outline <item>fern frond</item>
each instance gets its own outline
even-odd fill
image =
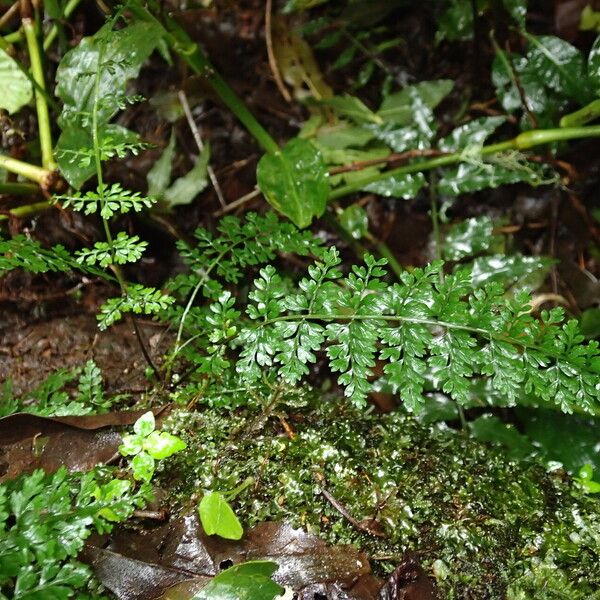
[[[130,211],[140,212],[144,208],[149,208],[157,201],[153,198],[143,197],[140,193],[125,189],[118,183],[110,185],[102,184],[95,190],[91,190],[83,194],[78,192],[73,195],[54,196],[54,200],[62,202],[64,207],[70,207],[74,210],[83,212],[89,215],[99,211],[102,219],[109,219],[118,213],[126,213]]]
[[[77,260],[79,264],[95,265],[98,264],[104,268],[113,264],[125,264],[129,262],[135,262],[140,259],[149,243],[145,241],[140,241],[139,236],[128,236],[124,231],[120,231],[115,239],[111,243],[105,242],[96,242],[93,248],[87,248],[76,252]]]
[[[174,298],[163,293],[155,288],[148,287],[138,284],[127,286],[127,293],[122,296],[108,299],[101,307],[97,317],[99,328],[103,330],[122,318],[124,314],[129,313],[151,315],[165,310],[174,302]]]

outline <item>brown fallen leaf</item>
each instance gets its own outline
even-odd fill
[[[98,548],[82,557],[91,564],[99,580],[121,600],[172,600],[189,599],[206,584],[206,579],[214,576],[225,568],[251,560],[267,560],[276,562],[280,567],[274,577],[275,581],[296,591],[300,597],[307,600],[318,594],[328,599],[374,600],[382,582],[373,576],[367,556],[351,546],[330,546],[315,536],[284,523],[265,522],[247,531],[241,541],[231,541],[205,534],[196,515],[192,514],[147,532],[121,530],[114,533],[106,549]],[[154,583],[152,591],[142,584],[137,588],[129,582],[151,578]],[[120,555],[124,562],[119,568],[112,566]],[[126,572],[127,585],[120,582]]]
[[[437,596],[435,588],[433,584],[419,563],[417,558],[413,555],[409,554],[404,559],[400,565],[393,571],[379,592],[378,600],[436,600]]]
[[[26,413],[17,413],[0,419],[0,482],[14,478],[23,473],[29,473],[39,468],[51,474],[63,464],[71,471],[87,471],[99,464],[103,464],[114,457],[121,442],[120,433],[106,429],[113,426],[125,426],[133,424],[145,411],[123,411],[96,415],[53,417],[43,417]],[[155,416],[162,413],[166,407],[154,409]]]

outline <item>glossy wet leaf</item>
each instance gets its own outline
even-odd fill
[[[278,568],[278,564],[270,561],[253,561],[234,566],[220,573],[197,594],[191,600],[273,600],[283,593],[284,589],[273,581],[272,577]]]
[[[57,122],[63,131],[57,142],[56,151],[61,172],[73,187],[78,188],[95,173],[93,157],[90,153],[92,146],[92,114],[95,109],[100,140],[109,140],[113,147],[122,142],[137,139],[137,134],[109,122],[126,100],[126,87],[128,80],[137,76],[143,63],[147,59],[161,39],[159,26],[145,22],[139,22],[119,30],[113,30],[107,24],[94,35],[83,39],[77,46],[65,54],[58,67],[56,78],[56,94],[64,104]],[[98,82],[98,93],[96,96],[96,82]]]
[[[175,130],[173,129],[170,136],[169,141],[166,147],[147,174],[148,192],[148,196],[161,196],[168,188],[171,178],[172,164],[175,153]]]
[[[177,179],[164,193],[162,198],[169,208],[180,205],[185,205],[190,204],[195,197],[207,187],[208,183],[208,167],[210,156],[210,146],[206,145],[197,160],[193,168],[183,176]]]
[[[600,96],[600,35],[595,41],[588,57],[588,63],[587,65],[588,75],[594,91],[597,96]]]
[[[490,249],[494,243],[493,234],[493,221],[488,217],[466,219],[450,228],[446,235],[443,246],[444,259],[455,261],[484,252]]]
[[[13,114],[32,100],[33,94],[32,84],[24,73],[22,72],[17,63],[5,50],[0,48],[0,85],[2,92],[0,95],[0,108],[7,110],[9,114]]]
[[[367,185],[363,187],[363,191],[371,192],[384,197],[390,197],[404,199],[410,199],[416,197],[426,183],[425,176],[421,173],[417,173],[400,176],[393,176]]]
[[[340,225],[355,239],[361,239],[368,230],[368,216],[366,210],[355,203],[344,210],[339,216]]]
[[[320,151],[307,140],[297,138],[291,140],[278,154],[265,154],[259,162],[257,169],[257,183],[270,204],[300,228],[307,227],[315,217],[321,216],[325,209],[329,190],[327,169]]]
[[[535,290],[542,284],[548,273],[553,262],[552,260],[544,257],[525,256],[518,254],[509,255],[497,254],[497,255],[478,257],[473,261],[472,270],[472,282],[475,287],[479,287],[491,282],[499,282],[504,286],[524,290]]]
[[[462,163],[456,167],[445,169],[438,183],[438,190],[441,195],[455,196],[465,193],[470,193],[487,188],[494,188],[504,185],[525,182],[535,186],[553,181],[546,174],[542,165],[528,164],[518,157],[507,155],[506,158],[500,157],[496,160],[484,160],[475,156],[471,161]]]
[[[449,94],[455,84],[450,80],[441,79],[432,81],[425,81],[414,85],[408,86],[399,92],[390,95],[385,98],[377,113],[384,121],[393,123],[397,125],[408,125],[414,122],[418,117],[414,112],[414,106],[417,101],[427,108],[432,110]]]
[[[530,46],[528,53],[528,59],[539,77],[544,81],[546,86],[561,94],[575,99],[583,104],[590,98],[590,90],[588,85],[587,72],[583,57],[579,50],[566,41],[554,36],[529,36]]]
[[[233,510],[223,495],[218,492],[208,492],[202,499],[198,508],[199,514],[203,528],[208,535],[217,535],[223,538],[233,540],[240,540],[243,534],[243,529],[238,519]]]
[[[440,140],[438,144],[439,149],[448,152],[452,152],[472,146],[481,146],[494,131],[507,121],[505,117],[481,117],[471,121],[454,129],[450,135]]]

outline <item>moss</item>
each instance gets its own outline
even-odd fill
[[[228,491],[250,476],[256,482],[235,500],[234,507],[247,527],[264,520],[285,519],[316,533],[332,543],[354,543],[372,555],[376,569],[386,572],[409,549],[418,551],[425,566],[434,574],[447,598],[505,599],[508,589],[514,599],[537,598],[537,586],[564,592],[567,581],[572,598],[588,598],[600,585],[600,514],[598,500],[580,496],[563,474],[547,472],[540,463],[512,463],[500,450],[488,447],[450,429],[425,427],[403,412],[379,416],[323,403],[317,408],[295,409],[285,417],[296,435],[291,440],[278,416],[261,417],[255,412],[231,414],[213,409],[195,413],[175,412],[168,425],[186,438],[189,450],[174,458],[162,476],[172,493],[172,501],[184,507],[192,495],[204,489]],[[352,525],[323,495],[323,487],[359,522],[375,518],[386,537],[374,537]],[[548,591],[547,598],[563,598]]]

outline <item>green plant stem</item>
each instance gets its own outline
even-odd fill
[[[57,36],[59,31],[58,23],[54,23],[45,38],[43,44],[43,49],[47,51],[53,43]],[[68,19],[72,14],[81,2],[81,0],[69,0],[65,6],[63,12],[63,18]]]
[[[0,183],[0,194],[5,195],[32,195],[40,192],[40,188],[34,184],[24,183]]]
[[[262,126],[224,79],[219,75],[196,43],[194,43],[188,35],[175,20],[166,17],[166,26],[149,11],[136,4],[131,4],[131,11],[142,19],[154,23],[163,29],[165,39],[170,47],[184,59],[195,73],[204,77],[223,102],[237,117],[263,148],[267,153],[277,154],[280,150],[278,144]]]
[[[56,170],[57,166],[54,160],[53,151],[53,147],[48,106],[45,96],[36,89],[35,96],[42,160],[42,166],[51,171]],[[38,87],[45,91],[45,84],[44,73],[41,55],[34,23],[32,19],[28,18],[23,18],[22,23],[27,43],[31,66],[32,76]]]
[[[600,99],[597,99],[580,109],[562,117],[559,124],[563,128],[578,127],[586,124],[600,117]]]
[[[41,202],[29,204],[11,209],[4,214],[0,214],[0,221],[8,220],[11,217],[21,218],[46,210],[52,206],[52,202],[48,201],[41,201]],[[39,192],[39,187],[35,189]]]
[[[592,137],[600,137],[600,126],[588,126],[586,127],[577,127],[527,131],[507,141],[483,146],[480,151],[480,156],[487,156],[512,150],[528,150],[537,146],[562,141]],[[413,173],[426,171],[463,162],[464,158],[463,152],[456,152],[426,160],[419,160],[404,166],[363,177],[354,181],[350,184],[337,188],[330,193],[329,200],[335,200],[361,190],[366,185],[393,177],[398,177]]]
[[[8,156],[0,154],[0,167],[10,172],[21,176],[37,183],[43,188],[51,177],[52,175],[52,171],[45,168],[30,164]]]

